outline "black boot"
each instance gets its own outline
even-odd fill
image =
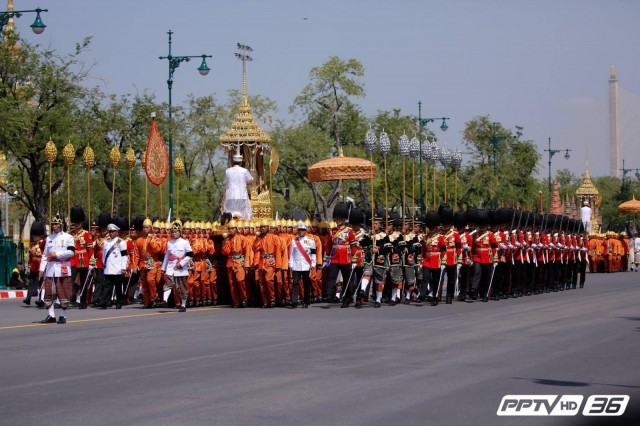
[[[453,298],[453,296],[447,296],[446,299],[446,304],[452,304]]]

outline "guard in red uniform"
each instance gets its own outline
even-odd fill
[[[345,224],[349,214],[349,207],[344,203],[338,203],[334,209],[333,217],[338,227],[332,235],[332,247],[325,265],[328,269],[327,291],[326,296],[329,301],[336,303],[339,301],[336,295],[336,283],[339,273],[342,275],[343,285],[348,285],[352,270],[355,269],[357,260],[354,258],[357,242],[353,230]]]
[[[423,258],[422,262],[423,270],[423,286],[428,288],[428,294],[427,298],[433,307],[439,303],[440,291],[443,278],[442,273],[446,266],[446,241],[441,232],[442,230],[439,213],[435,211],[431,211],[426,214],[425,223],[426,227],[431,230],[425,237],[423,245]]]
[[[482,297],[483,302],[488,302],[489,298],[489,289],[490,288],[494,265],[495,252],[497,245],[494,235],[490,230],[488,225],[489,221],[488,211],[484,210],[478,210],[477,218],[476,220],[479,227],[479,235],[475,238],[473,252],[474,272],[471,299],[477,300],[479,295]]]
[[[73,294],[78,296],[80,309],[86,309],[89,302],[87,298],[88,293],[87,289],[89,281],[89,261],[93,253],[93,240],[90,232],[83,229],[83,223],[85,219],[85,214],[81,206],[72,206],[70,213],[71,226],[70,233],[74,237],[75,253],[71,261],[73,274],[72,278],[73,290]],[[70,302],[75,305],[77,301],[75,297]]]
[[[460,235],[456,228],[452,226],[454,219],[454,214],[452,208],[446,205],[440,205],[439,212],[440,219],[443,225],[444,238],[446,246],[446,250],[444,254],[445,271],[447,276],[446,304],[452,304],[455,292],[455,288],[462,262],[462,248]]]

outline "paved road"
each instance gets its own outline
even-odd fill
[[[374,425],[585,424],[585,417],[498,417],[495,413],[504,394],[631,394],[626,421],[640,401],[640,272],[588,276],[587,288],[496,302],[457,303],[435,307],[412,305],[380,308],[341,309],[336,305],[314,305],[309,310],[200,308],[181,314],[168,310],[163,313],[135,309],[70,311],[67,325],[36,325],[46,312],[21,306],[18,300],[0,301],[0,424],[157,424],[322,425],[361,424]]]

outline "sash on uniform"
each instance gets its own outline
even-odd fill
[[[313,265],[309,256],[302,246],[299,241],[299,239],[294,239],[294,241],[298,249],[305,260],[311,266]]]

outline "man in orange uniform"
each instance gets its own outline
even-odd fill
[[[254,264],[257,268],[260,289],[262,302],[262,308],[274,307],[276,303],[275,296],[275,288],[274,283],[276,270],[276,266],[281,264],[281,240],[276,235],[272,233],[266,221],[261,224],[260,233],[255,239],[253,244],[254,260]]]
[[[250,248],[248,256],[245,262],[246,267],[245,286],[247,294],[248,306],[255,306],[257,297],[256,286],[256,272],[254,266],[255,263],[253,249],[253,244],[256,236],[251,232],[250,221],[244,221],[242,228],[238,227],[238,232],[247,240],[247,244]]]
[[[138,270],[140,282],[142,287],[143,301],[143,309],[150,309],[156,307],[157,293],[155,282],[152,286],[149,280],[149,275],[153,273],[154,267],[149,245],[151,238],[152,223],[149,218],[145,218],[142,223],[141,235],[135,241],[134,261],[133,265]]]
[[[153,231],[150,235],[147,245],[147,264],[146,262],[148,286],[154,286],[156,289],[156,295],[159,299],[163,293],[164,289],[164,282],[163,273],[161,268],[165,253],[166,247],[166,242],[162,237],[161,222],[155,221],[152,226]],[[163,301],[156,298],[156,303],[160,303]]]
[[[234,308],[247,307],[247,297],[245,285],[245,261],[250,252],[246,239],[241,235],[237,233],[237,225],[235,220],[231,220],[227,225],[229,233],[225,235],[222,250],[222,254],[227,257],[226,265],[228,280]]]
[[[462,249],[460,235],[456,228],[453,226],[454,216],[453,210],[449,206],[441,205],[439,209],[440,220],[444,226],[444,238],[446,245],[446,250],[444,254],[445,270],[447,277],[446,304],[452,304],[455,291],[455,287],[461,266],[462,258]]]

